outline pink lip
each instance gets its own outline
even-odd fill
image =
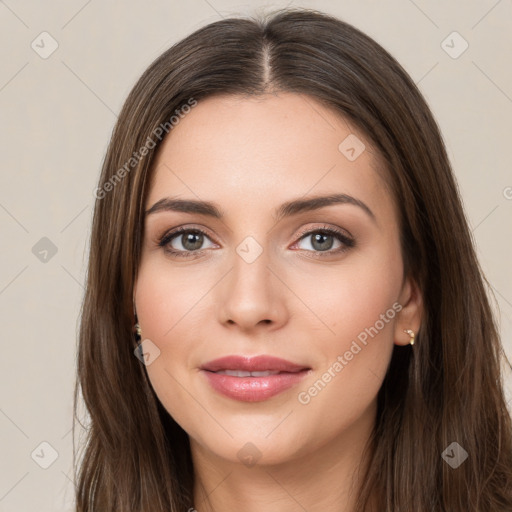
[[[237,400],[251,402],[262,401],[278,394],[300,382],[311,371],[309,367],[271,356],[264,355],[251,357],[237,356],[233,355],[211,361],[200,367],[213,389],[224,395]],[[259,377],[239,377],[215,373],[222,370],[257,371],[279,371],[279,374]]]
[[[213,372],[221,370],[265,371],[297,372],[308,368],[307,366],[293,363],[283,359],[266,355],[252,356],[243,356],[231,355],[216,359],[211,361],[201,366],[201,369]]]

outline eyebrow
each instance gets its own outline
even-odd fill
[[[312,211],[335,204],[348,204],[356,206],[360,208],[376,223],[376,218],[373,212],[365,203],[358,199],[346,194],[331,194],[333,195],[311,197],[306,199],[296,199],[282,204],[276,211],[276,222],[284,218],[308,211]],[[145,212],[147,216],[158,212],[169,211],[173,211],[199,214],[213,217],[219,219],[223,218],[224,214],[215,203],[205,201],[167,197],[161,199]]]

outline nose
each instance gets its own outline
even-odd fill
[[[271,263],[266,250],[255,261],[249,262],[235,252],[232,267],[217,289],[215,298],[218,305],[219,318],[222,324],[231,328],[237,327],[246,333],[257,330],[274,330],[283,326],[288,321],[288,310],[286,302],[286,286],[280,278],[276,269],[271,268]]]

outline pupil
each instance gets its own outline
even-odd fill
[[[185,239],[183,245],[184,246],[186,250],[188,250],[192,251],[200,248],[202,244],[203,235],[199,233],[190,233],[184,236]],[[195,242],[194,238],[196,238]]]
[[[333,244],[332,235],[320,234],[322,233],[318,233],[313,236],[313,242],[312,244],[314,248],[320,250],[320,251],[324,250],[328,250],[331,248]],[[326,239],[328,239],[329,237],[331,242],[326,245],[325,244]],[[317,248],[316,244],[320,244]]]

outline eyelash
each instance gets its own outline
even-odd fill
[[[323,255],[330,255],[343,253],[355,246],[355,240],[347,236],[340,230],[326,226],[310,230],[305,230],[299,233],[297,243],[309,235],[320,234],[333,236],[344,245],[339,249],[325,251],[312,251],[306,250],[310,252],[317,254],[313,257],[323,257]],[[191,255],[199,255],[205,250],[189,251],[185,251],[170,249],[167,246],[173,239],[182,234],[189,233],[200,234],[210,238],[206,232],[198,228],[191,228],[181,227],[169,232],[164,233],[157,241],[159,247],[163,248],[166,252],[178,257],[191,257]]]

